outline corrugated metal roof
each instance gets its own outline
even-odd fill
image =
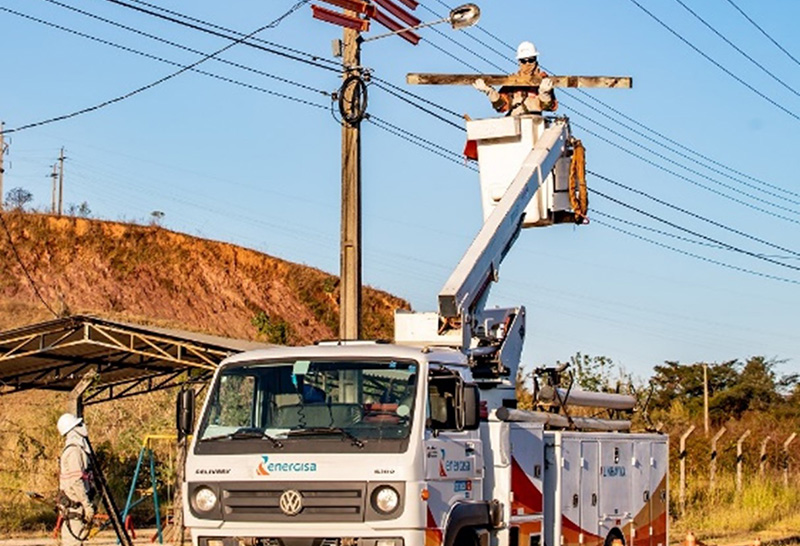
[[[0,333],[0,394],[31,389],[71,390],[88,370],[96,371],[99,375],[84,398],[90,403],[176,386],[184,382],[203,380],[210,375],[222,359],[232,354],[270,346],[265,344],[179,330],[133,324],[87,316],[73,316],[35,324]]]

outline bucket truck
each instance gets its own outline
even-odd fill
[[[572,144],[567,120],[524,116],[468,122],[468,137],[477,140],[485,224],[440,292],[438,313],[397,313],[395,343],[340,341],[305,347],[280,347],[237,354],[222,362],[213,379],[187,457],[184,488],[185,520],[195,546],[667,546],[667,440],[661,435],[617,432],[629,428],[629,421],[572,417],[563,408],[583,403],[629,410],[634,402],[627,396],[579,393],[550,380],[539,389],[541,401],[556,411],[526,411],[516,407],[515,381],[524,339],[525,308],[485,309],[487,294],[502,261],[524,226],[546,226],[582,218],[572,205],[568,180]],[[194,429],[187,414],[194,402],[181,395],[179,405],[182,434]],[[552,369],[542,376],[558,376]]]

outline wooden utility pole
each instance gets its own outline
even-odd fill
[[[62,147],[60,151],[59,162],[59,180],[58,203],[58,210],[57,212],[60,217],[62,215],[63,193],[63,186],[64,164],[64,148]]]
[[[703,367],[704,391],[704,428],[705,436],[707,437],[709,433],[709,396],[708,373],[708,364],[704,362]]]
[[[6,150],[6,146],[4,140],[4,136],[3,132],[4,128],[4,122],[0,122],[0,211],[4,210],[3,209],[3,184],[4,162],[4,157]]]
[[[342,125],[341,200],[340,287],[340,319],[339,338],[346,340],[359,339],[361,334],[361,214],[361,154],[360,121],[350,122],[343,120]],[[343,81],[353,75],[360,75],[360,34],[358,30],[345,28],[343,38]],[[341,91],[344,95],[345,115],[353,114],[353,108],[360,108],[359,99],[352,94],[358,92],[356,86],[344,86]],[[346,13],[355,16],[353,12]]]

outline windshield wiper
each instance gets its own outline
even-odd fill
[[[264,431],[258,428],[252,428],[244,427],[230,433],[203,438],[200,440],[201,442],[221,440],[257,439],[266,439],[270,441],[275,448],[284,448],[283,443],[268,434]]]
[[[345,429],[338,427],[310,427],[308,428],[296,429],[288,432],[287,436],[303,436],[326,435],[339,435],[350,440],[352,444],[360,448],[364,448],[364,442],[360,439]]]

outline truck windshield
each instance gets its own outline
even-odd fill
[[[407,438],[411,427],[418,376],[416,362],[390,361],[326,361],[300,360],[286,363],[260,362],[227,368],[220,373],[210,395],[210,400],[198,434],[201,443],[231,442],[240,439],[267,441],[282,449],[298,442],[309,443],[349,440],[358,447],[386,440]]]

